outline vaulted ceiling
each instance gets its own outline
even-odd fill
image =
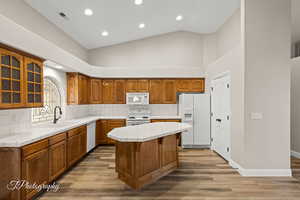
[[[143,0],[143,5],[135,5],[134,0],[23,0],[53,23],[59,27],[74,39],[87,49],[91,49],[125,42],[144,38],[170,32],[181,31],[189,31],[199,33],[211,33],[216,31],[240,6],[240,0]],[[93,11],[93,16],[85,16],[84,11],[87,7]],[[105,37],[100,34],[104,31],[108,31],[109,35]],[[177,21],[176,18],[179,14],[184,18],[180,21]],[[146,25],[142,30],[138,25],[142,23]],[[67,16],[64,18],[59,15],[61,11]]]

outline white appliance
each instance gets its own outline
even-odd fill
[[[151,113],[150,110],[149,105],[129,105],[129,109],[128,116],[126,121],[126,125],[129,126],[139,125],[142,124],[146,123],[150,123],[150,117]]]
[[[149,103],[149,93],[126,93],[126,104],[131,105],[148,105]]]
[[[95,140],[96,128],[96,122],[91,122],[91,123],[87,125],[87,152],[91,151],[94,147],[95,149],[96,144]]]
[[[190,124],[193,128],[186,132],[182,134],[182,148],[205,148],[210,147],[211,142],[210,129],[210,96],[206,94],[181,94],[179,97],[179,114],[182,118],[182,122]]]

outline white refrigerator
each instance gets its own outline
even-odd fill
[[[211,143],[210,124],[210,96],[207,94],[181,94],[179,97],[179,114],[182,118],[182,122],[190,124],[193,128],[186,132],[182,134],[182,148],[206,148],[210,147]]]

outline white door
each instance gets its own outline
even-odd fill
[[[230,112],[230,76],[226,75],[216,79],[212,81],[211,98],[211,105],[212,115],[211,119],[212,137],[212,149],[220,155],[225,159],[229,161],[230,159],[230,119],[231,121]]]
[[[211,141],[210,130],[210,95],[206,94],[195,94],[194,97],[194,125],[193,123],[194,131],[194,145],[209,146]]]

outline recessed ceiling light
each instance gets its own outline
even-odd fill
[[[87,16],[89,16],[93,15],[93,11],[90,9],[88,8],[84,10],[84,14]]]
[[[182,15],[178,15],[176,18],[177,21],[180,21],[184,18],[183,17]]]
[[[63,69],[64,68],[60,65],[56,65],[55,68],[59,69]]]
[[[106,31],[103,31],[101,35],[104,36],[104,37],[109,35],[110,34]]]
[[[136,0],[134,1],[136,5],[140,5],[143,4],[143,0]]]
[[[139,28],[141,29],[145,28],[145,24],[144,23],[140,23],[142,24],[139,24]]]

